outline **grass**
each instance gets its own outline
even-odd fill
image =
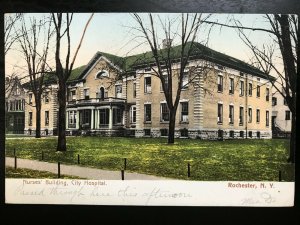
[[[68,137],[67,142],[68,152],[56,152],[56,138],[26,139],[6,139],[6,156],[13,156],[13,149],[16,148],[16,155],[21,158],[41,160],[43,150],[44,154],[44,160],[50,162],[55,162],[59,161],[66,164],[76,164],[78,153],[80,156],[80,165],[90,167],[113,170],[121,170],[124,166],[124,158],[127,158],[127,165],[126,170],[129,171],[173,178],[206,181],[238,180],[243,181],[278,181],[279,170],[282,170],[282,180],[286,181],[290,181],[294,180],[294,169],[292,165],[286,163],[288,152],[289,141],[281,139],[265,140],[238,140],[214,141],[183,139],[176,139],[175,145],[170,145],[166,144],[167,139],[161,138],[127,138],[115,137],[111,138],[105,137]],[[187,178],[187,165],[189,162],[191,166],[191,177]]]
[[[42,178],[53,179],[57,179],[57,174],[52,173],[45,171],[40,171],[28,169],[18,168],[16,170],[12,167],[6,167],[6,171],[5,172],[6,178]],[[74,176],[62,175],[61,174],[60,179],[83,179],[75,176]]]

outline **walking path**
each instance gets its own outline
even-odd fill
[[[60,170],[61,174],[66,175],[77,176],[83,178],[98,180],[121,180],[121,171],[112,171],[104,170],[93,168],[84,167],[73,165],[68,165],[60,164]],[[17,168],[25,168],[29,169],[42,171],[46,171],[57,174],[58,168],[57,163],[51,163],[33,160],[17,158]],[[124,179],[127,180],[168,180],[168,178],[160,177],[149,175],[134,173],[130,173],[125,171]],[[6,157],[6,166],[14,167],[14,158],[10,157]]]

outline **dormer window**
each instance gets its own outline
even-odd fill
[[[96,74],[95,79],[100,79],[104,77],[109,77],[109,72],[106,70],[102,70],[100,71]]]

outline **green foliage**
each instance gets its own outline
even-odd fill
[[[55,162],[59,161],[66,164],[77,164],[77,155],[80,154],[80,166],[92,167],[113,170],[121,170],[124,166],[124,158],[127,158],[127,171],[149,174],[180,179],[186,179],[206,181],[236,180],[241,181],[278,181],[279,170],[282,170],[282,179],[286,181],[290,181],[294,180],[294,170],[292,165],[286,163],[288,152],[288,140],[248,140],[206,141],[205,140],[177,139],[174,145],[170,145],[166,144],[166,140],[162,138],[127,138],[115,137],[111,138],[107,137],[67,137],[67,152],[56,152],[56,138],[28,139],[7,139],[6,142],[6,156],[12,156],[14,147],[18,157],[23,158],[41,160],[43,150],[44,154],[44,160],[50,162]],[[191,177],[187,178],[187,165],[189,162],[191,166]]]
[[[5,176],[7,178],[42,178],[53,179],[57,179],[57,174],[52,173],[45,171],[40,171],[28,169],[20,168],[15,169],[11,167],[6,167]],[[61,174],[60,179],[83,179],[75,176],[70,176],[62,175]]]

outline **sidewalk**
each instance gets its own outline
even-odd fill
[[[92,168],[84,167],[73,165],[68,165],[60,164],[60,170],[61,174],[66,175],[76,176],[93,180],[121,180],[121,171],[111,171]],[[25,168],[35,170],[46,171],[57,174],[58,168],[57,163],[51,163],[33,160],[17,158],[17,168]],[[168,180],[168,178],[160,177],[149,175],[134,173],[130,173],[125,171],[124,179],[127,180]],[[6,157],[6,166],[14,167],[14,158],[10,157]]]

